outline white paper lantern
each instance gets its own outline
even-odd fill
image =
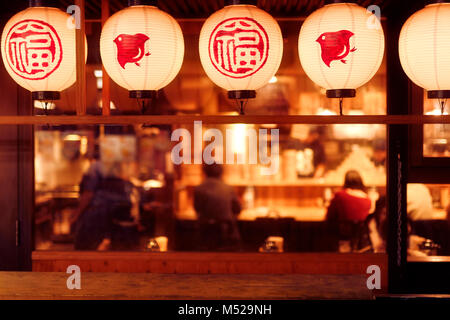
[[[130,91],[132,97],[133,93],[159,90],[169,84],[179,72],[184,58],[184,40],[180,26],[174,18],[154,6],[144,5],[134,5],[116,13],[108,19],[103,28],[100,41],[101,58],[108,75],[120,86]]]
[[[199,48],[201,63],[208,77],[217,85],[229,91],[251,91],[256,90],[267,84],[277,71],[280,65],[283,53],[283,39],[281,31],[275,19],[267,13],[253,5],[244,5],[240,4],[227,6],[211,15],[204,24],[200,33]]]
[[[368,82],[375,74],[379,68],[383,59],[385,42],[383,30],[380,22],[373,13],[353,3],[337,3],[327,5],[311,14],[304,22],[301,28],[298,45],[301,65],[310,79],[318,85],[328,90],[327,95],[332,97],[336,90],[354,94],[354,90]]]
[[[450,89],[450,3],[438,3],[429,5],[412,15],[405,23],[401,31],[399,41],[399,53],[402,66],[405,72],[412,81],[419,86],[429,91],[429,98],[446,98],[450,97],[449,92],[444,93]]]
[[[56,8],[46,7],[30,7],[12,17],[4,28],[1,41],[1,51],[4,64],[6,69],[10,75],[18,84],[26,89],[35,93],[48,93],[56,99],[59,92],[73,85],[76,80],[76,33],[75,28],[71,28],[72,19],[70,15]]]

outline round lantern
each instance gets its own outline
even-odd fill
[[[268,83],[277,71],[280,65],[283,53],[283,38],[279,26],[273,17],[264,11],[256,7],[256,1],[235,1],[225,1],[225,7],[211,15],[204,24],[200,32],[199,51],[202,65],[209,78],[217,85],[227,90],[229,98],[236,99],[246,99],[255,97],[255,91]]]
[[[417,85],[427,90],[429,98],[450,98],[450,57],[449,53],[450,47],[450,3],[436,3],[428,6],[412,15],[406,22],[402,28],[399,40],[399,50],[400,60],[403,68],[408,77]]]
[[[100,42],[100,51],[103,64],[109,76],[120,86],[130,91],[130,98],[150,98],[155,96],[156,91],[166,86],[173,80],[180,70],[184,56],[184,40],[180,26],[174,18],[156,7],[156,1],[129,1],[129,7],[116,13],[108,19],[102,30]]]
[[[41,6],[41,1],[30,1],[31,7],[13,16],[7,23],[3,31],[1,42],[1,52],[5,67],[10,76],[22,87],[32,92],[33,98],[39,100],[59,100],[60,92],[74,84],[76,80],[76,29],[69,27],[71,16],[57,8]]]
[[[308,76],[313,82],[327,90],[327,97],[334,98],[355,97],[356,89],[366,83],[375,75],[381,64],[384,53],[384,34],[380,22],[373,13],[353,3],[333,3],[325,6],[311,14],[303,23],[299,36],[298,48],[301,65]]]

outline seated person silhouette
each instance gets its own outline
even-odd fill
[[[221,178],[223,170],[222,166],[214,163],[210,165],[206,164],[203,165],[203,171],[206,177],[204,181],[194,189],[194,207],[198,216],[199,228],[199,241],[200,239],[199,249],[204,250],[234,251],[240,249],[240,236],[238,228],[236,216],[241,212],[241,206],[238,198],[232,187],[224,183]]]

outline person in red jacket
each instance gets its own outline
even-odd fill
[[[327,213],[327,220],[350,221],[364,221],[370,212],[371,202],[368,196],[360,174],[356,170],[351,170],[346,173],[343,189],[335,193],[334,197],[331,201]]]
[[[354,251],[358,249],[360,238],[364,230],[364,223],[370,212],[371,206],[371,201],[367,194],[360,174],[356,170],[351,170],[346,173],[343,189],[335,193],[334,198],[332,199],[328,208],[326,219],[331,232],[336,236],[340,247],[340,240],[350,241],[351,250]]]

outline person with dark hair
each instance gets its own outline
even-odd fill
[[[359,173],[355,170],[351,170],[346,173],[343,189],[335,193],[334,198],[332,199],[328,208],[326,219],[328,223],[329,229],[338,239],[338,242],[343,241],[350,241],[351,250],[357,251],[361,235],[364,231],[365,221],[370,212],[371,205],[371,201],[366,192],[365,186]]]
[[[220,179],[222,176],[223,172],[223,168],[221,165],[215,163],[208,165],[209,164],[204,164],[202,168],[204,173],[205,173],[206,177]]]
[[[94,250],[103,251],[111,249],[114,250],[130,250],[136,248],[138,244],[138,238],[136,217],[132,217],[132,197],[133,187],[132,183],[126,180],[121,177],[121,166],[120,162],[112,162],[107,164],[97,161],[88,171],[84,176],[80,184],[80,205],[74,219],[75,236],[74,243],[75,250]]]
[[[366,192],[366,189],[361,177],[359,173],[355,170],[350,170],[346,173],[345,178],[344,185],[344,189],[356,190],[360,190],[361,191]]]
[[[335,193],[334,197],[331,201],[327,213],[327,220],[337,220],[360,221],[364,221],[369,214],[371,206],[371,202],[366,192],[366,189],[359,173],[354,170],[349,170],[346,174],[343,189]]]
[[[200,242],[201,249],[210,250],[235,250],[239,249],[240,243],[240,235],[237,225],[236,216],[241,212],[241,206],[238,198],[232,187],[224,183],[221,179],[223,170],[221,165],[214,163],[209,165],[204,163],[203,167],[203,171],[206,177],[203,183],[196,187],[194,191],[194,206],[199,220]]]

